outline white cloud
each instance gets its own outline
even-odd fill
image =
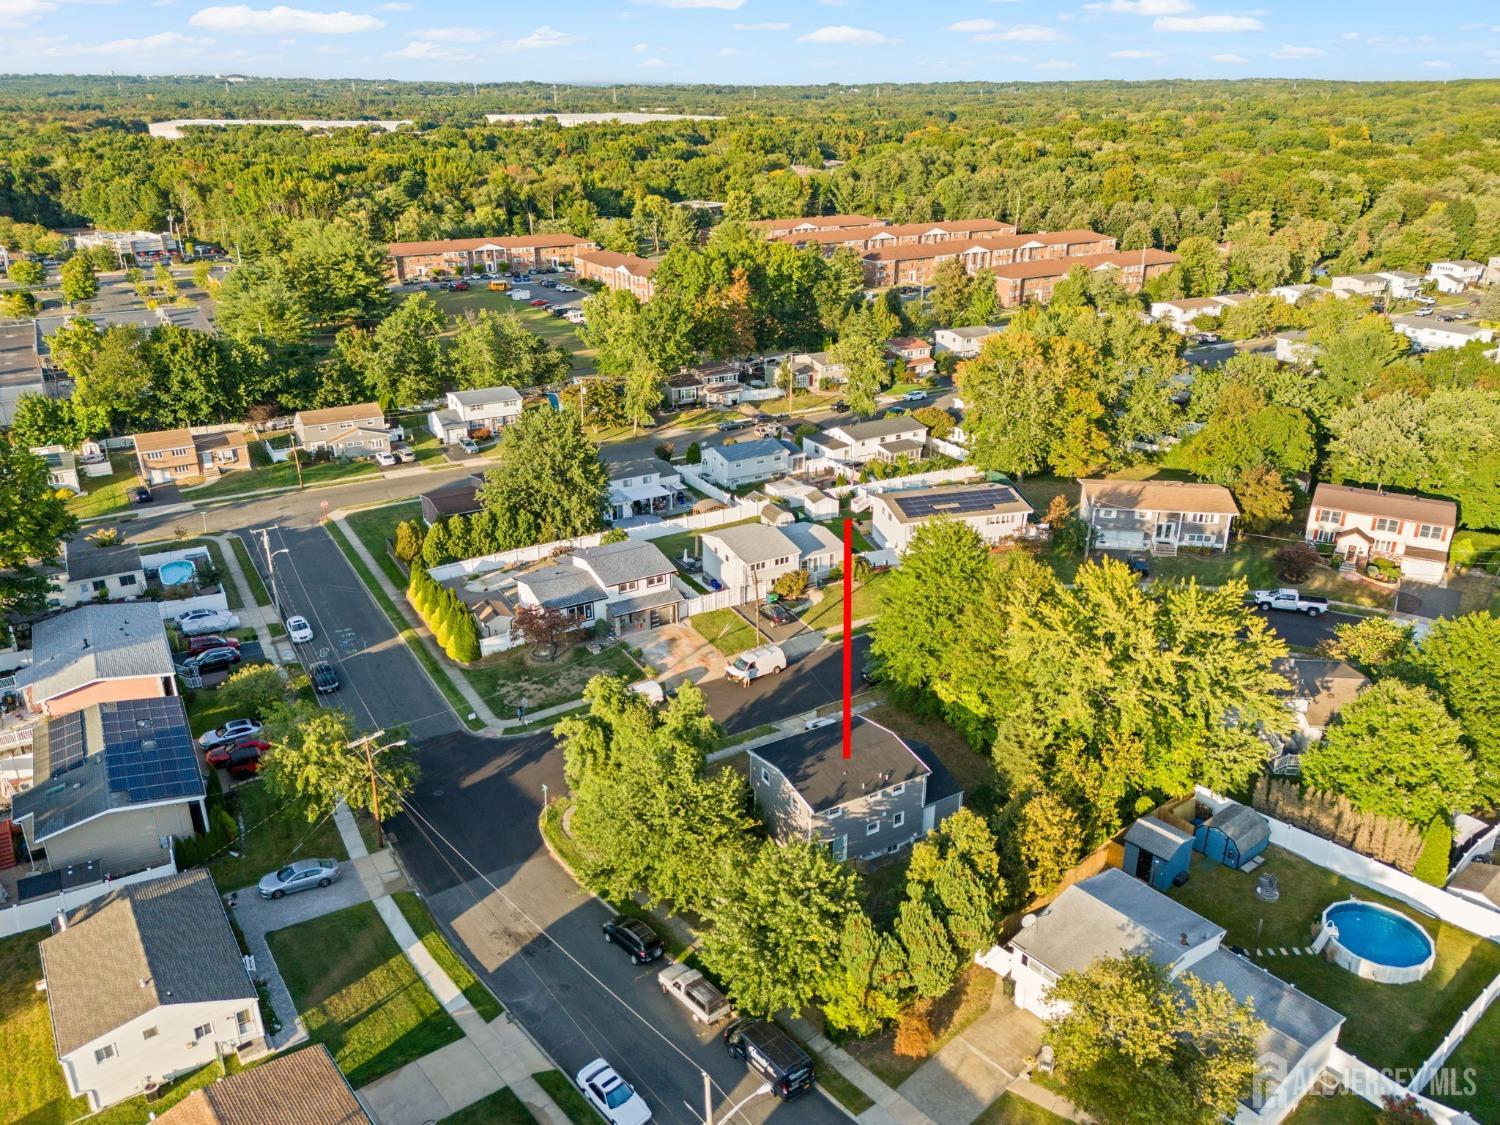
[[[468,27],[440,27],[419,30],[412,33],[417,39],[435,42],[472,42],[492,38],[495,33],[488,29]]]
[[[391,0],[391,2],[383,3],[376,7],[376,11],[407,11],[413,8],[415,4],[402,0]]]
[[[455,62],[471,60],[475,57],[473,53],[465,49],[427,41],[410,41],[401,49],[384,53],[384,57],[394,59]]]
[[[1351,31],[1342,33],[1340,38],[1351,41],[1356,41],[1360,39],[1360,33],[1357,31]]]
[[[47,0],[0,0],[0,27],[18,27],[33,22],[45,14],[55,10],[57,5]]]
[[[1270,57],[1283,60],[1290,60],[1320,57],[1326,53],[1324,49],[1317,47],[1288,45],[1284,45],[1278,49],[1270,53]]]
[[[1241,55],[1230,53],[1217,54],[1212,56],[1212,60],[1220,63],[1237,65],[1246,64],[1250,61]]]
[[[134,54],[146,51],[159,50],[186,51],[208,46],[215,41],[210,38],[195,38],[175,32],[166,32],[138,38],[124,38],[90,46],[80,46],[69,48],[65,53],[104,55]]]
[[[869,46],[895,43],[899,41],[874,30],[841,25],[823,26],[810,33],[799,37],[798,41],[821,44]]]
[[[654,69],[662,69],[669,68],[675,65],[658,57],[652,57],[639,64],[641,68]]]
[[[514,41],[508,41],[502,45],[505,49],[526,50],[546,49],[572,46],[581,41],[582,37],[572,33],[562,32],[545,25],[535,30],[529,35]]]
[[[743,6],[745,0],[631,0],[637,4],[675,9],[707,9],[736,10]]]
[[[1137,49],[1126,49],[1110,52],[1109,58],[1120,60],[1157,60],[1165,57],[1161,51]]]
[[[1056,41],[1062,37],[1055,29],[1037,24],[1018,24],[1007,28],[975,35],[975,42],[1049,42]]]
[[[1036,64],[1034,68],[1039,71],[1069,71],[1078,69],[1077,64],[1063,60],[1051,59]]]
[[[1257,31],[1264,30],[1264,25],[1260,19],[1248,16],[1215,14],[1195,16],[1158,16],[1152,25],[1156,31],[1198,33],[1223,33]]]
[[[1102,2],[1087,3],[1083,6],[1086,10],[1143,15],[1148,16],[1178,15],[1193,11],[1194,5],[1190,0],[1102,0]]]
[[[375,16],[344,11],[326,13],[303,10],[281,5],[268,9],[254,9],[245,4],[204,8],[193,14],[188,21],[191,26],[229,33],[277,35],[292,33],[323,34],[344,34],[377,30],[386,25]]]
[[[737,57],[748,56],[749,52],[733,47],[721,47],[715,53],[721,57]]]
[[[775,21],[766,21],[757,23],[736,23],[732,25],[734,30],[741,31],[784,31],[789,29],[791,25],[787,22]]]
[[[991,31],[998,26],[995,20],[984,18],[960,20],[947,26],[947,30],[954,32],[967,33],[973,33]]]
[[[350,48],[341,45],[329,44],[320,44],[312,47],[312,53],[316,55],[327,56],[341,56],[351,54]]]
[[[1450,69],[1452,65],[1451,62],[1444,60],[1425,60],[1422,65],[1426,68],[1440,70]]]

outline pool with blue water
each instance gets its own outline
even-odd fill
[[[1337,942],[1352,954],[1367,961],[1395,968],[1408,968],[1420,965],[1432,957],[1434,947],[1429,934],[1414,922],[1399,913],[1371,903],[1351,902],[1334,905],[1327,910],[1325,920],[1337,928]]]

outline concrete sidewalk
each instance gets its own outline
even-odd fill
[[[836,1046],[812,1025],[798,1017],[788,1017],[787,1023],[803,1044],[817,1056],[823,1064],[831,1066],[875,1103],[856,1118],[864,1125],[935,1125],[933,1120],[911,1103],[899,1092],[886,1084],[846,1052]]]
[[[394,883],[405,885],[389,848],[370,857],[350,811],[341,803],[335,810],[334,819],[360,879],[382,919],[416,972],[465,1034],[463,1038],[361,1088],[359,1093],[379,1125],[419,1125],[449,1115],[507,1085],[538,1120],[551,1125],[570,1125],[569,1120],[534,1079],[535,1074],[556,1068],[507,1012],[486,1024],[416,935],[387,889]],[[387,868],[381,857],[391,857]]]
[[[242,625],[253,628],[261,645],[261,649],[267,658],[279,664],[286,662],[268,627],[271,621],[277,620],[274,608],[262,606],[256,602],[250,582],[233,546],[236,536],[224,533],[207,536],[220,546],[223,559],[230,578],[240,590],[243,606],[236,613],[240,617]]]

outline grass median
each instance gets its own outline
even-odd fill
[[[485,1022],[490,1022],[503,1013],[503,1007],[486,986],[481,982],[439,929],[425,903],[414,892],[398,892],[392,896],[402,914],[433,958],[459,989]]]

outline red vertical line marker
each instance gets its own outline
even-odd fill
[[[843,522],[843,702],[842,717],[843,729],[842,754],[844,759],[852,758],[852,662],[853,528],[852,519],[846,517]]]

